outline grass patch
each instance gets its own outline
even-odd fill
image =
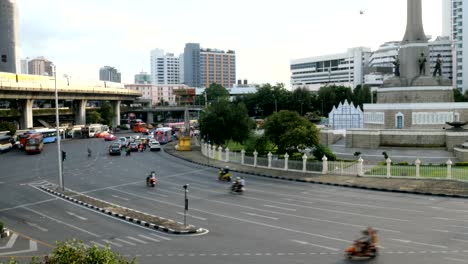
[[[420,166],[420,177],[427,178],[447,178],[447,166]],[[416,166],[401,166],[395,165],[391,167],[390,172],[392,176],[401,176],[416,177]],[[454,166],[456,167],[452,167],[452,179],[468,180],[468,167],[458,167]],[[369,171],[364,172],[367,175],[386,176],[387,172],[386,166],[382,165],[377,165]]]

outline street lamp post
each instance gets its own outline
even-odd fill
[[[184,202],[185,200],[184,213],[184,226],[187,226],[186,222],[188,207],[188,198],[187,196],[188,192],[188,188],[189,184],[185,184],[184,186],[183,184],[184,191],[185,189],[185,198]]]
[[[55,97],[56,126],[57,144],[58,163],[59,175],[59,186],[62,191],[64,191],[63,174],[62,167],[63,169],[63,163],[61,147],[61,140],[59,128],[59,117],[58,98],[57,79],[56,64],[52,65],[54,74]]]

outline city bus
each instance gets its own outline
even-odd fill
[[[138,122],[140,123],[135,123],[133,126],[132,131],[136,133],[147,133],[148,131],[147,124],[143,122]]]
[[[168,127],[160,127],[162,128],[157,128],[154,132],[154,138],[161,144],[165,144],[172,141],[172,128]]]
[[[44,145],[43,139],[43,135],[40,133],[30,133],[26,141],[25,150],[25,152],[28,154],[37,153],[41,153],[43,149]]]
[[[29,132],[34,133],[39,133],[43,135],[43,143],[45,144],[49,143],[53,143],[57,141],[57,133],[56,129],[52,129],[45,128],[41,129],[36,129]]]

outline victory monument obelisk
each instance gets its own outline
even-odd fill
[[[468,121],[468,103],[454,103],[453,88],[450,80],[439,73],[438,77],[430,72],[430,56],[428,44],[428,39],[425,35],[422,20],[422,0],[407,0],[407,25],[397,58],[395,58],[395,76],[384,81],[383,86],[377,89],[377,104],[364,104],[364,129],[352,129],[347,131],[346,138],[346,147],[363,148],[377,148],[382,146],[415,147],[444,147],[448,150],[460,153],[455,146],[463,144],[468,137],[468,130],[452,130],[447,122]],[[438,61],[438,65],[434,65],[436,69],[441,67],[442,61]],[[465,157],[461,160],[468,159],[468,150]]]

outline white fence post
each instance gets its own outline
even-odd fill
[[[230,158],[229,154],[230,156],[230,151],[228,147],[226,147],[225,151],[226,157],[225,158],[225,162],[229,162]]]
[[[245,163],[245,151],[243,148],[241,151],[241,164],[244,165]]]
[[[258,153],[256,150],[253,152],[254,158],[254,167],[257,167],[257,159]]]
[[[272,153],[270,152],[267,154],[268,158],[268,168],[271,168],[272,158]]]
[[[421,162],[418,158],[415,162],[416,168],[416,177],[419,178],[420,176],[420,168]]]
[[[305,172],[306,172],[306,168],[307,158],[308,158],[306,154],[304,152],[303,158],[302,156],[303,162],[303,166],[302,171]]]
[[[328,160],[326,156],[324,155],[322,159],[322,174],[328,174]]]
[[[284,166],[284,170],[288,170],[288,162],[289,156],[287,152],[284,156],[284,160],[285,162]]]
[[[208,158],[211,158],[211,144],[208,144],[207,147],[207,154]]]
[[[361,158],[363,157],[359,157],[358,162],[358,176],[364,176],[363,165],[363,161],[365,161]]]
[[[216,146],[214,144],[212,147],[212,153],[210,154],[212,154],[211,158],[214,159],[215,159]]]
[[[452,179],[452,168],[451,170],[452,164],[453,164],[451,160],[449,159],[446,164],[447,164],[447,177],[448,179]]]
[[[223,160],[222,157],[223,149],[220,145],[218,148],[218,160],[222,161]]]
[[[387,172],[386,176],[389,177],[391,177],[391,162],[390,158],[387,158],[386,162],[387,166]]]

